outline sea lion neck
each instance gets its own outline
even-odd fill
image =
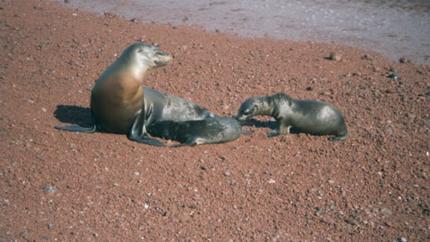
[[[274,101],[272,97],[259,97],[260,107],[259,105],[258,111],[258,115],[262,115],[273,116],[275,111],[274,107],[272,104]]]
[[[133,54],[123,54],[120,58],[112,64],[113,69],[117,69],[117,73],[128,73],[125,75],[128,75],[127,81],[134,81],[140,83],[138,84],[142,84],[145,75],[147,71],[151,68],[150,64],[143,61]]]

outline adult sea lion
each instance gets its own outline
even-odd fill
[[[172,58],[168,53],[160,50],[158,46],[140,42],[133,44],[126,48],[120,56],[104,71],[96,82],[91,93],[91,111],[93,122],[92,127],[82,127],[78,125],[60,126],[56,126],[57,129],[78,132],[88,132],[103,131],[122,134],[128,134],[129,138],[138,142],[160,145],[159,141],[147,137],[145,133],[133,131],[132,128],[139,129],[136,124],[139,120],[137,117],[142,113],[146,113],[143,109],[144,103],[144,90],[142,83],[145,73],[150,69],[166,65]]]
[[[236,117],[239,121],[243,121],[257,115],[266,115],[274,117],[277,122],[277,129],[268,133],[270,137],[289,133],[291,127],[300,132],[316,135],[331,135],[330,140],[344,140],[347,136],[347,129],[344,118],[341,112],[331,105],[327,103],[316,100],[296,100],[284,93],[278,93],[271,96],[252,97],[246,100],[240,107]]]

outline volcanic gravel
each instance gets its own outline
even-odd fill
[[[108,13],[101,16],[66,8],[54,2],[45,0],[0,0],[0,241],[313,241],[430,241],[430,67],[405,61],[394,61],[369,51],[331,44],[240,37],[188,27],[150,24],[127,20]],[[220,115],[234,115],[242,102],[250,96],[285,92],[295,98],[318,99],[332,103],[344,112],[350,136],[343,142],[329,142],[326,137],[293,134],[272,138],[265,136],[274,122],[264,118],[259,125],[243,127],[245,134],[235,141],[224,144],[174,148],[159,148],[129,141],[126,136],[104,133],[89,134],[61,132],[52,127],[66,123],[89,124],[90,116],[88,107],[91,87],[100,74],[128,45],[137,40],[160,43],[162,49],[172,53],[174,60],[167,66],[151,71],[144,80],[145,86],[188,99]]]

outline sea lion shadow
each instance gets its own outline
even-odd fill
[[[92,123],[91,112],[90,108],[86,107],[77,106],[71,105],[57,105],[56,109],[54,112],[54,117],[58,119],[60,122],[72,124],[76,124],[80,126],[87,127],[89,127],[93,125]]]
[[[277,128],[277,121],[270,120],[266,121],[259,120],[255,119],[250,119],[245,121],[244,121],[240,124],[243,126],[252,126],[258,128],[268,128],[272,130],[276,130]],[[289,129],[291,134],[295,134],[304,133],[299,130],[299,129],[293,127]]]

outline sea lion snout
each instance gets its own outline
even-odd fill
[[[168,52],[160,50],[160,48],[158,44],[150,44],[142,42],[138,42],[129,47],[133,52],[134,50],[136,60],[140,60],[148,66],[154,68],[158,67],[163,66],[169,63],[173,58]]]
[[[157,67],[163,66],[168,64],[173,58],[169,53],[159,50],[157,50],[155,54],[154,62]]]
[[[245,121],[250,118],[254,116],[256,111],[258,108],[258,103],[256,99],[257,98],[249,98],[241,105],[237,114],[235,117],[238,121]]]
[[[246,109],[241,106],[238,112],[234,117],[234,118],[240,122],[246,121],[249,117],[250,111],[249,109]]]

